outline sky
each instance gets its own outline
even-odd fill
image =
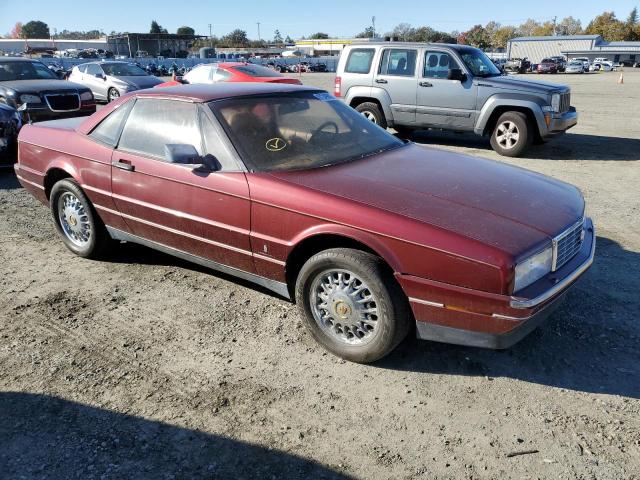
[[[444,1],[438,0],[409,1],[403,0],[326,0],[285,2],[281,0],[228,0],[224,1],[196,0],[0,0],[0,34],[9,33],[16,21],[41,20],[48,24],[51,31],[100,29],[107,33],[114,31],[148,32],[151,20],[155,19],[172,34],[181,25],[193,26],[197,34],[208,35],[210,23],[214,35],[220,36],[236,28],[247,31],[249,38],[258,39],[258,22],[260,22],[260,38],[271,39],[275,30],[279,30],[283,37],[290,36],[295,39],[321,31],[336,37],[351,37],[371,25],[371,17],[376,16],[376,32],[388,32],[399,23],[405,22],[415,26],[427,25],[442,31],[464,31],[476,24],[484,24],[492,20],[505,24],[517,25],[529,18],[545,22],[557,16],[559,20],[570,15],[581,20],[584,28],[592,18],[606,10],[613,10],[619,18],[625,19],[634,6],[640,6],[640,0],[537,0],[533,1],[467,0]]]

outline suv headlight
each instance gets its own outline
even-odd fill
[[[87,91],[82,93],[81,92],[80,99],[83,101],[93,100],[93,95],[91,91]]]
[[[551,103],[552,111],[557,113],[560,112],[560,103],[561,95],[558,93],[553,93],[551,99]]]
[[[41,103],[41,100],[39,96],[31,94],[21,94],[19,98],[21,103]]]
[[[531,256],[517,264],[515,268],[515,272],[514,293],[524,288],[538,280],[549,273],[551,271],[553,254],[551,244],[546,249]]]

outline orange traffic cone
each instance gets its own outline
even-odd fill
[[[618,80],[618,84],[624,84],[624,80],[623,75],[621,72],[619,79]]]

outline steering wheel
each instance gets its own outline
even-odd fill
[[[325,128],[328,127],[333,127],[334,131],[335,134],[339,133],[339,128],[337,124],[333,121],[329,120],[330,121],[327,121],[322,124],[312,132],[309,142],[313,142],[314,137],[318,134],[322,133]]]

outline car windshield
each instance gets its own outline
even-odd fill
[[[147,74],[144,70],[136,65],[125,63],[102,63],[101,66],[106,75],[115,76],[146,76]]]
[[[28,80],[45,79],[59,79],[45,64],[39,62],[21,61],[0,61],[0,81]]]
[[[317,168],[343,163],[402,146],[403,142],[376,125],[326,92],[318,91],[233,98],[209,103],[211,109],[223,125],[235,147],[251,169],[257,171],[284,171]]]
[[[495,65],[483,52],[476,50],[462,50],[460,54],[464,63],[474,76],[481,77],[500,76],[501,72]]]
[[[241,65],[239,66],[234,66],[233,69],[250,76],[255,77],[281,77],[282,75],[275,71],[271,69],[262,66],[256,65]]]

